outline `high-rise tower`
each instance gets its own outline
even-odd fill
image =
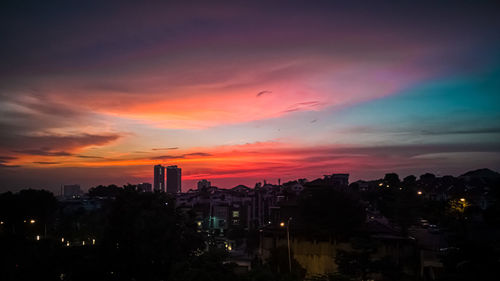
[[[154,168],[154,191],[157,192],[165,192],[165,167],[164,167],[160,165],[155,165]]]
[[[165,169],[167,169],[166,174],[167,172],[167,190],[165,190],[169,193],[181,193],[181,169],[176,166],[169,166]]]

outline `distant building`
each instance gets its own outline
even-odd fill
[[[173,193],[173,194],[177,193],[181,193],[181,169],[174,165],[175,166],[169,166],[165,169],[167,169],[167,186],[166,191],[169,193]]]
[[[83,193],[80,187],[80,185],[76,184],[72,185],[64,185],[64,192],[63,194],[65,198],[75,198],[80,197]]]
[[[137,186],[137,191],[142,192],[152,192],[152,187],[151,183],[139,183]]]
[[[160,165],[155,165],[154,168],[154,191],[157,192],[165,192],[165,167],[164,167]]]
[[[324,180],[327,184],[338,187],[347,187],[349,184],[349,174],[332,174],[330,175],[326,175],[324,176]]]
[[[205,179],[204,179],[200,181],[198,181],[197,185],[197,189],[200,190],[209,188],[211,186],[211,182]]]

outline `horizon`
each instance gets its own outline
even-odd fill
[[[337,174],[339,173],[331,173],[329,174],[321,175],[316,177],[310,178],[299,177],[286,179],[284,180],[280,178],[268,180],[264,179],[261,181],[256,181],[252,183],[247,178],[246,183],[237,182],[235,178],[234,184],[223,186],[218,185],[208,178],[207,179],[211,184],[211,186],[221,189],[230,189],[242,185],[250,188],[254,188],[259,183],[263,184],[264,180],[268,184],[277,185],[279,179],[282,185],[288,182],[296,181],[300,179],[304,179],[308,182],[324,178],[325,175]],[[143,183],[148,183],[153,184],[154,179],[152,177],[150,181],[118,183],[113,183],[99,184],[88,186],[82,185],[78,183],[65,183],[61,184],[57,187],[45,188],[42,186],[33,189],[47,190],[56,195],[60,193],[63,186],[68,185],[79,185],[83,192],[88,192],[89,189],[95,187],[102,185],[103,186],[115,185],[119,187],[122,187],[128,184],[136,185]],[[349,175],[349,184],[361,181],[369,182],[383,180],[384,176],[393,172],[388,171],[376,178],[358,178],[352,179],[350,173],[345,173]],[[182,191],[183,193],[192,190],[198,190],[196,185],[199,180],[192,180],[184,181],[183,179]],[[479,168],[477,169],[469,170],[455,175],[449,174],[434,174],[437,178],[441,178],[447,176],[452,176],[457,178],[467,173],[482,170],[489,170],[497,174],[498,172],[489,168]],[[415,176],[418,180],[421,175],[434,173],[428,172],[424,172],[419,174],[413,174],[401,175],[396,173],[402,182],[406,176]],[[31,189],[34,187],[23,187],[22,186],[7,191],[16,192],[27,189]],[[187,181],[192,187],[187,187],[183,184]]]
[[[242,184],[252,187],[257,181],[283,182],[300,178],[314,179],[330,173],[349,173],[353,180],[383,177],[385,173],[395,172],[402,177],[427,173],[458,176],[469,171],[484,168],[500,171],[500,41],[498,34],[500,19],[493,3],[392,3],[387,1],[362,5],[319,1],[312,5],[304,1],[263,3],[227,2],[182,4],[155,2],[145,5],[130,3],[45,3],[29,2],[5,4],[0,13],[4,41],[0,47],[0,193],[28,188],[44,188],[57,191],[62,184],[80,184],[84,190],[99,185],[152,182],[154,164],[177,165],[182,169],[182,187],[185,192],[203,178],[224,189]]]

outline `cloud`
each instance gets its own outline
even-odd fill
[[[73,154],[63,151],[51,151],[43,149],[33,149],[29,150],[13,150],[13,152],[29,155],[48,156],[72,156]]]
[[[460,129],[456,129],[442,128],[438,130],[422,130],[418,133],[425,135],[448,135],[469,134],[500,134],[500,128],[496,127],[491,127],[487,128],[476,128]]]
[[[256,97],[259,97],[265,94],[269,94],[273,92],[272,91],[264,90],[266,91],[262,91],[258,93],[257,93]]]
[[[63,162],[57,162],[41,161],[36,161],[32,163],[34,163],[44,165],[49,165],[60,164]]]
[[[288,107],[289,108],[285,110],[282,112],[289,113],[304,110],[313,110],[313,109],[322,105],[324,105],[318,101],[309,101],[307,102],[302,102],[296,103]]]
[[[191,153],[188,153],[180,155],[167,155],[157,156],[150,159],[159,160],[178,159],[180,159],[189,158],[194,156],[207,157],[212,156],[212,154],[201,152],[195,152]]]
[[[73,154],[70,151],[78,150],[89,146],[98,145],[104,145],[117,140],[122,136],[118,134],[107,134],[103,135],[91,134],[78,134],[74,135],[44,135],[38,136],[8,135],[2,140],[0,140],[0,148],[11,150],[17,153],[26,154],[48,156],[70,156]]]
[[[19,165],[9,165],[1,163],[0,164],[0,168],[18,168],[22,166]]]
[[[87,159],[101,159],[105,157],[97,156],[81,155],[77,155],[77,157]]]
[[[190,156],[200,156],[205,157],[212,156],[212,154],[201,152],[194,152],[196,153],[191,153],[183,154],[183,157]]]
[[[9,156],[0,156],[0,163],[4,163],[8,161],[17,159],[17,157]]]
[[[151,150],[155,151],[168,150],[176,150],[180,148],[178,147],[168,147],[164,148],[152,148]]]
[[[156,160],[162,160],[175,159],[179,159],[183,158],[182,154],[181,156],[165,155],[163,155],[161,156],[152,157],[151,159]]]

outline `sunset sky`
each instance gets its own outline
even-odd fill
[[[60,1],[50,5],[45,1],[5,1],[0,8],[0,192],[30,187],[57,191],[60,184],[81,184],[84,189],[100,184],[152,182],[154,164],[177,165],[183,169],[183,191],[193,188],[198,180],[207,179],[219,187],[229,188],[239,184],[253,185],[265,179],[272,183],[300,178],[312,179],[336,172],[350,172],[351,180],[381,178],[386,172],[397,172],[402,176],[430,172],[440,175],[458,175],[472,169],[485,168],[500,170],[500,9],[485,1],[470,1],[467,5],[454,1],[433,1],[426,4],[421,1],[366,1],[372,4],[338,4],[331,1],[178,1],[183,4],[141,1],[136,3],[93,1]]]

